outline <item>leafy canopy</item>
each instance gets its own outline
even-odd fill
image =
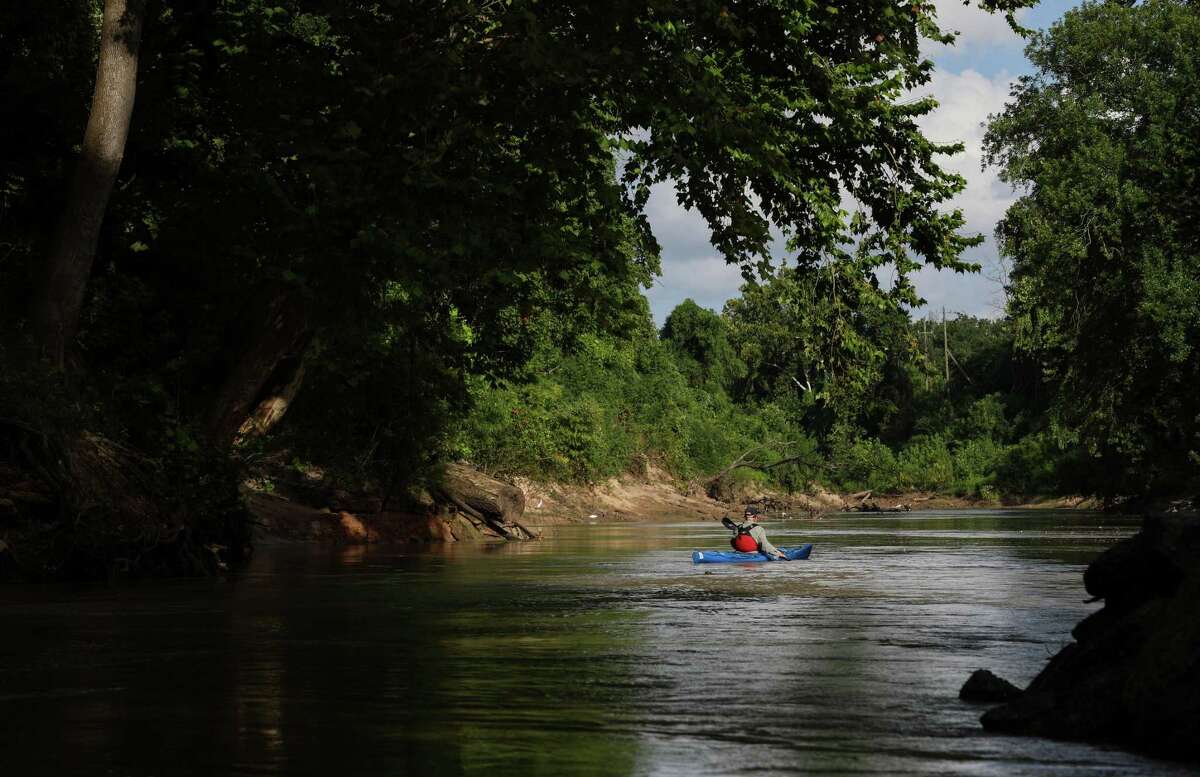
[[[1019,348],[1037,358],[1056,396],[1053,418],[1059,439],[1082,442],[1103,467],[1102,479],[1110,491],[1142,492],[1196,471],[1200,437],[1200,237],[1199,214],[1200,132],[1200,6],[1180,0],[1149,0],[1143,3],[1085,3],[1031,41],[1027,52],[1037,71],[1019,81],[1010,104],[990,122],[985,144],[990,161],[1001,168],[1003,179],[1023,187],[1025,193],[1009,210],[996,230],[1002,251],[1013,260],[1009,306]]]

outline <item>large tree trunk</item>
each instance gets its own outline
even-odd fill
[[[268,380],[253,411],[248,415],[239,428],[235,436],[235,441],[266,434],[283,418],[301,387],[304,379],[306,364],[306,353],[301,353],[281,360]]]
[[[41,286],[35,296],[33,313],[35,332],[44,353],[59,368],[65,365],[68,348],[76,333],[87,283],[92,267],[100,230],[113,186],[122,162],[135,99],[138,65],[138,52],[142,31],[145,0],[105,0],[96,83],[82,148],[62,216],[54,237]]]
[[[244,436],[264,432],[280,420],[300,387],[304,372],[304,354],[312,337],[308,322],[308,307],[300,293],[291,287],[278,287],[269,292],[263,314],[243,324],[245,345],[214,400],[207,420],[207,434],[216,446],[228,447]]]
[[[448,465],[437,488],[437,495],[449,502],[475,523],[477,527],[487,529],[506,539],[534,539],[539,536],[518,522],[525,508],[524,493],[520,488],[497,480],[461,464]]]

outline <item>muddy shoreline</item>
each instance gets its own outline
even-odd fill
[[[712,498],[695,484],[679,484],[663,473],[650,473],[649,477],[622,476],[594,485],[547,483],[518,477],[508,480],[525,494],[524,523],[537,530],[560,525],[644,522],[651,523],[719,521],[722,516],[739,514],[746,503],[759,504],[767,520],[798,519],[819,520],[825,514],[844,512],[902,512],[907,510],[995,508],[1100,509],[1099,502],[1077,496],[1039,499],[980,500],[925,492],[893,494],[837,494],[815,486],[808,493],[794,494],[767,491],[738,494],[736,499],[726,501]],[[286,489],[268,492],[249,484],[243,492],[254,520],[254,543],[319,542],[339,544],[447,542],[497,540],[452,508],[427,500],[396,510],[386,509],[380,500],[367,496],[318,499]]]

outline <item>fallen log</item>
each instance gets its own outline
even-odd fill
[[[487,530],[507,540],[535,539],[539,536],[520,523],[525,507],[524,493],[520,488],[491,477],[460,463],[453,463],[446,467],[436,488],[435,496],[452,505],[480,529]]]
[[[911,509],[909,505],[903,504],[891,507],[884,507],[875,502],[867,502],[865,501],[857,505],[848,505],[844,506],[844,512],[877,513],[894,513],[909,512]]]
[[[758,461],[751,456],[766,448],[768,444],[759,444],[747,450],[716,474],[708,478],[705,490],[709,497],[721,501],[726,501],[729,495],[721,492],[727,476],[734,471],[741,468],[753,469],[766,473],[778,467],[804,459],[808,456],[809,452],[803,452],[797,455],[784,457],[771,462]],[[785,451],[797,443],[790,441],[778,445],[781,451]]]

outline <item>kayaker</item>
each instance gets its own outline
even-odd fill
[[[736,535],[731,541],[733,549],[744,552],[759,552],[782,559],[787,559],[786,554],[774,546],[767,538],[765,530],[758,524],[759,508],[753,505],[747,505],[742,522],[736,525]]]

